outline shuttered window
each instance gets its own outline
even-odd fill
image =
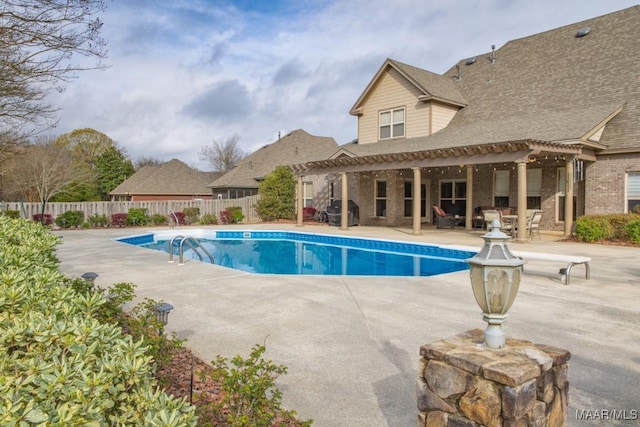
[[[640,213],[640,172],[627,173],[627,204],[628,212],[636,212]]]

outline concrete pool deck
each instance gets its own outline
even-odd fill
[[[288,373],[278,380],[285,408],[296,410],[302,418],[313,418],[315,426],[416,426],[416,380],[420,346],[467,330],[486,327],[470,288],[468,270],[431,277],[269,276],[256,275],[193,261],[182,266],[167,263],[169,255],[117,242],[115,238],[167,229],[153,228],[53,231],[64,239],[57,252],[63,272],[78,277],[87,270],[99,273],[96,284],[103,287],[120,282],[134,282],[138,297],[166,301],[175,306],[169,317],[168,330],[187,340],[186,345],[207,362],[217,356],[248,355],[253,345],[266,343],[266,357],[288,367]],[[576,410],[640,410],[640,396],[636,390],[640,374],[640,248],[560,242],[558,236],[544,235],[527,244],[511,243],[511,249],[591,257],[591,279],[585,280],[583,266],[574,266],[569,287],[560,284],[558,270],[565,264],[546,261],[527,261],[520,290],[503,329],[508,336],[556,346],[573,353],[569,365],[570,394],[568,426],[584,425],[589,422],[576,420]],[[412,235],[410,228],[352,227],[345,231],[323,225],[256,225],[203,227],[201,228],[288,230],[449,245],[482,246],[481,232],[425,228],[421,236]],[[607,425],[637,425],[638,420],[608,421]],[[189,227],[179,227],[182,234],[188,234]]]

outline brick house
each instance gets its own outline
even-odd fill
[[[143,201],[211,199],[211,191],[206,185],[221,174],[214,172],[203,172],[190,167],[180,160],[174,159],[161,165],[148,165],[142,168],[115,188],[109,193],[112,201]]]
[[[291,165],[301,181],[306,175],[327,174],[330,185],[337,185],[339,198],[356,200],[360,208],[360,223],[364,225],[413,225],[414,233],[419,233],[421,224],[433,222],[431,205],[438,205],[449,213],[465,217],[464,226],[471,230],[476,209],[481,206],[512,207],[517,212],[518,240],[525,240],[526,209],[543,210],[542,229],[571,233],[573,222],[578,215],[628,212],[640,203],[640,27],[640,5],[509,42],[503,46],[460,61],[441,75],[390,59],[384,62],[350,110],[358,120],[358,138],[324,160]]]

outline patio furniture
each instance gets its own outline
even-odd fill
[[[543,214],[543,211],[539,210],[533,211],[533,213],[527,224],[527,231],[530,239],[532,239],[533,235],[537,233],[538,238],[540,239],[540,225]]]
[[[500,216],[500,212],[496,210],[483,210],[484,227],[486,231],[491,231],[491,225],[492,221],[496,219],[502,222]]]
[[[330,205],[326,207],[326,213],[328,225],[333,226],[341,226],[342,216],[342,200],[334,200]],[[359,208],[357,204],[352,200],[348,200],[347,226],[351,227],[359,224]]]
[[[441,229],[447,227],[454,228],[456,224],[456,219],[452,215],[448,214],[442,209],[438,206],[434,205],[433,210],[435,215],[436,223],[436,228]]]

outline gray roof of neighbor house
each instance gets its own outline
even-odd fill
[[[233,169],[209,184],[208,187],[214,188],[257,188],[261,180],[278,166],[324,159],[328,157],[338,149],[336,141],[330,137],[314,136],[301,129],[293,131],[271,144],[266,145],[245,158]]]
[[[357,156],[458,148],[473,145],[507,144],[519,141],[539,141],[557,147],[583,143],[603,154],[628,151],[640,151],[640,37],[640,5],[627,9],[519,39],[510,41],[495,51],[495,61],[491,61],[492,51],[477,55],[475,62],[462,60],[442,75],[454,83],[467,105],[460,109],[448,126],[431,136],[406,139],[394,139],[368,144],[350,143],[341,147]],[[596,142],[588,141],[588,137],[605,124],[600,140]],[[416,72],[413,68],[391,61],[409,74]],[[586,27],[590,30],[586,36],[578,37],[577,31]],[[429,90],[429,82],[424,82],[425,90]]]
[[[206,185],[221,174],[214,172],[202,172],[190,167],[180,160],[174,159],[161,165],[157,166],[148,165],[142,168],[110,192],[110,195],[133,195],[140,194],[163,195],[208,195],[212,193]]]

